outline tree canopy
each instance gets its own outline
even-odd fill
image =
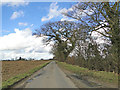
[[[78,3],[73,6],[65,12],[61,13],[64,15],[72,18],[76,20],[74,21],[63,21],[47,22],[46,24],[42,25],[40,29],[36,30],[36,34],[39,36],[43,35],[48,37],[44,40],[48,43],[51,41],[55,42],[54,43],[53,47],[51,52],[52,52],[57,60],[61,61],[65,61],[70,63],[70,59],[73,63],[74,60],[74,64],[94,70],[100,70],[116,72],[116,73],[119,72],[118,69],[120,70],[118,67],[120,65],[118,65],[120,49],[120,40],[119,21],[119,17],[120,13],[119,4],[118,2],[82,2]],[[94,31],[98,33],[104,37],[104,39],[109,38],[107,39],[111,42],[109,45],[106,43],[98,44],[95,40],[91,35]],[[72,52],[73,56],[71,58],[70,55]]]

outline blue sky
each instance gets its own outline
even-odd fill
[[[41,25],[50,21],[62,21],[67,20],[74,21],[74,19],[70,18],[67,17],[61,14],[61,13],[71,9],[72,5],[77,4],[74,2],[34,2],[26,2],[23,0],[18,0],[23,2],[13,2],[13,0],[5,0],[8,1],[12,1],[10,2],[4,2],[2,6],[2,34],[0,34],[0,60],[13,59],[21,57],[24,58],[33,58],[39,60],[43,58],[44,59],[54,58],[52,57],[54,56],[50,53],[52,46],[54,43],[51,41],[49,45],[46,46],[43,42],[42,40],[45,38],[48,38],[45,36],[36,38],[36,37],[31,34],[36,30],[34,29],[39,29]]]
[[[0,30],[0,60],[13,59],[21,57],[24,58],[33,58],[37,60],[53,58],[53,56],[50,52],[54,43],[52,40],[49,45],[46,46],[43,42],[43,39],[48,38],[47,36],[37,37],[32,35],[32,33],[36,30],[34,29],[39,29],[41,25],[50,21],[62,21],[66,20],[71,21],[76,21],[76,20],[63,15],[62,12],[73,11],[74,9],[74,7],[72,6],[76,5],[77,2],[27,2],[24,0],[19,0],[16,2],[13,1],[15,0],[4,0],[4,2],[2,4],[2,35]],[[96,37],[100,36],[97,40],[99,43],[102,42],[102,43],[106,41],[102,41],[103,40],[99,34],[97,33],[93,33],[93,36],[97,36]],[[84,10],[90,14],[94,13],[93,12],[89,12],[89,10]],[[80,15],[83,17],[87,16],[83,13]],[[79,11],[75,14],[79,15],[80,14]],[[103,29],[99,30],[103,32]],[[1,3],[0,5],[1,7]]]
[[[56,16],[53,18],[49,20],[43,21],[41,21],[42,18],[48,15],[50,9],[50,5],[54,2],[31,2],[27,5],[23,6],[15,6],[11,7],[7,5],[3,5],[2,8],[2,35],[5,36],[3,35],[8,35],[10,33],[14,33],[14,29],[16,28],[23,29],[27,27],[30,27],[34,33],[34,30],[38,28],[43,24],[49,21],[61,20],[62,16],[60,15]],[[55,6],[58,6],[58,10],[65,8],[67,8],[65,9],[71,8],[72,5],[76,3],[73,2],[60,2],[55,4],[57,5]],[[23,15],[20,16],[14,19],[10,19],[13,13],[16,12],[21,12],[19,11],[23,12]],[[27,25],[23,26],[25,25],[20,25],[17,23],[27,23]]]

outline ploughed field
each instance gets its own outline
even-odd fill
[[[15,76],[21,74],[25,73],[34,68],[40,66],[40,65],[45,63],[49,61],[44,61],[40,60],[42,61],[2,61],[2,82],[3,82],[9,79],[10,78]]]

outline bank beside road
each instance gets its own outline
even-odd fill
[[[118,76],[120,75],[110,72],[100,71],[90,70],[86,68],[80,67],[76,65],[66,64],[68,63],[63,62],[59,62],[57,61],[58,66],[66,73],[69,78],[71,78],[71,80],[78,86],[76,87],[83,88],[118,88]]]
[[[49,61],[3,61],[2,64],[3,62],[2,69],[2,75],[9,75],[10,77],[9,79],[8,76],[5,76],[3,79],[2,84],[2,88],[7,88],[12,86],[16,84],[21,81],[30,76],[45,66],[51,62]],[[5,79],[6,78],[8,79]]]

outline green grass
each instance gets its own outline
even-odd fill
[[[85,76],[91,77],[97,80],[106,82],[111,83],[118,84],[118,75],[114,73],[111,72],[99,71],[90,70],[86,68],[80,67],[76,65],[66,64],[68,63],[62,62],[57,62],[59,66],[60,66],[65,69],[75,73],[79,75],[84,77]]]
[[[50,63],[48,62],[46,63],[45,63],[41,65],[38,67],[36,67],[26,73],[17,75],[11,78],[6,81],[2,82],[2,88],[6,88],[10,86],[23,79],[31,75],[35,72],[42,68],[48,64]]]

